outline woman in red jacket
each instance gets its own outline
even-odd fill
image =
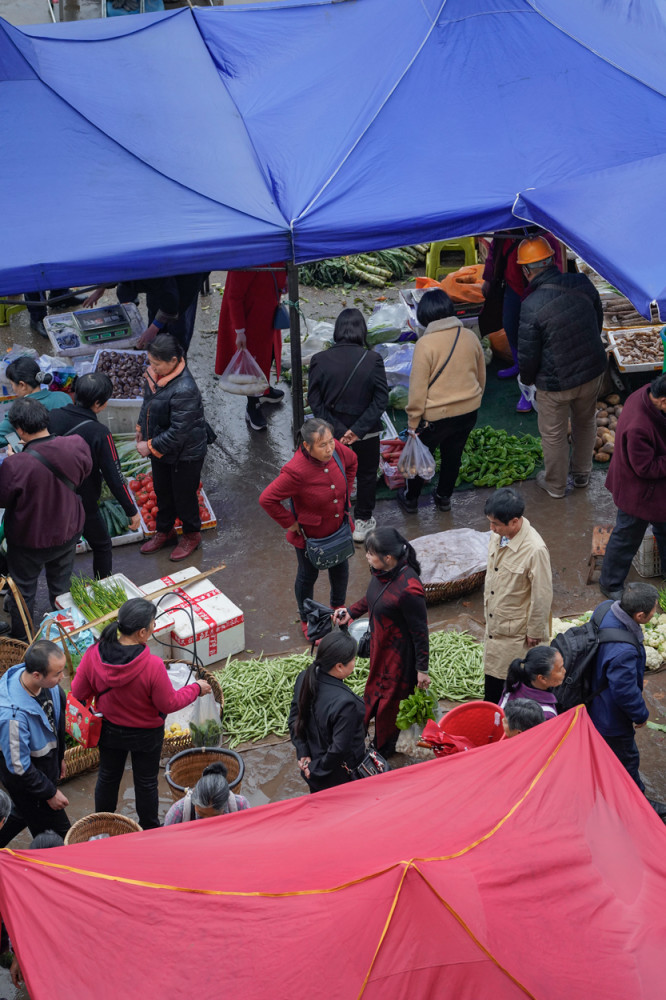
[[[117,622],[106,627],[97,643],[88,649],[82,658],[71,685],[72,695],[84,703],[95,696],[97,708],[104,716],[99,746],[100,767],[95,790],[95,808],[97,812],[114,812],[128,752],[131,753],[138,819],[142,829],[159,827],[157,782],[166,715],[190,705],[197,697],[212,691],[207,681],[199,680],[176,691],[172,687],[163,660],[151,653],[147,645],[154,629],[156,612],[153,603],[140,597],[126,601],[119,610]]]
[[[312,598],[319,571],[307,558],[305,538],[325,538],[338,530],[349,515],[349,500],[359,461],[352,450],[333,438],[331,424],[317,417],[305,422],[301,431],[303,443],[292,458],[283,467],[279,475],[260,495],[259,502],[269,515],[286,529],[286,540],[295,547],[298,564],[295,591],[303,632],[307,636],[307,626],[304,605],[305,598]],[[330,604],[334,608],[344,605],[349,573],[348,560],[328,569],[330,588]],[[286,500],[290,500],[289,510],[282,503]]]
[[[273,328],[273,319],[282,293],[286,285],[286,272],[283,262],[262,269],[234,271],[228,271],[220,312],[215,370],[218,375],[223,373],[237,350],[246,347],[269,381],[273,359],[275,359],[277,380],[280,375],[281,353],[281,331]],[[259,431],[267,429],[267,422],[261,407],[262,403],[281,403],[285,392],[270,385],[263,396],[248,396],[245,418],[251,429]]]

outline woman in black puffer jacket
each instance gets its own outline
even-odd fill
[[[142,553],[152,553],[162,548],[170,541],[176,539],[174,524],[177,518],[182,522],[183,536],[169,558],[174,561],[183,560],[199,547],[201,524],[197,494],[203,462],[207,451],[207,431],[201,395],[184,359],[182,347],[172,335],[160,334],[148,347],[149,366],[145,375],[144,397],[137,428],[137,449],[141,455],[151,458],[153,482],[157,501],[156,534],[140,548]]]

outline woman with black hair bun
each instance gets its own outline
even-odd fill
[[[517,658],[512,661],[509,667],[503,693],[498,706],[504,708],[507,702],[517,699],[530,699],[540,705],[547,720],[557,716],[557,699],[552,690],[562,684],[566,675],[562,654],[551,645],[539,645],[529,649],[523,659]]]
[[[185,796],[174,803],[165,817],[164,826],[208,818],[240,811],[250,808],[246,798],[231,791],[227,779],[227,769],[221,761],[217,761],[204,768],[202,776],[193,788],[188,790]]]
[[[410,696],[416,687],[426,689],[431,683],[428,675],[429,655],[429,641],[425,593],[419,576],[420,568],[413,546],[393,527],[380,527],[367,536],[365,543],[366,555],[372,575],[366,596],[348,608],[341,608],[335,613],[334,622],[343,625],[369,612],[371,634],[370,645],[370,671],[364,694],[366,727],[375,718],[375,745],[382,756],[387,757],[394,753],[399,733],[395,724],[401,700]]]
[[[288,723],[292,742],[296,749],[301,774],[312,792],[336,786],[352,780],[350,772],[362,761],[366,753],[365,746],[364,703],[343,682],[355,669],[357,642],[345,631],[335,630],[324,637],[319,644],[315,660],[297,678]]]
[[[21,356],[10,363],[7,367],[6,376],[11,385],[14,395],[19,398],[27,398],[31,400],[41,402],[49,411],[66,406],[71,403],[71,398],[67,393],[60,391],[50,391],[48,387],[53,380],[53,376],[49,373],[42,371],[37,363],[33,358],[26,356]],[[7,434],[15,431],[6,414],[0,423],[0,448],[7,445]]]

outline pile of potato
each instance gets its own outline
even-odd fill
[[[594,446],[594,460],[600,462],[609,462],[614,450],[615,432],[618,418],[623,408],[619,394],[611,394],[604,400],[599,400],[596,405],[597,409],[596,419],[597,425],[597,435]]]

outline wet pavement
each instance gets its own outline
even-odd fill
[[[189,562],[202,571],[223,562],[226,568],[215,576],[215,582],[245,613],[247,650],[272,656],[304,649],[292,590],[297,560],[284,538],[282,530],[258,507],[258,496],[293,452],[289,388],[283,405],[266,407],[269,429],[263,433],[251,432],[244,419],[244,399],[222,392],[213,373],[220,294],[215,285],[224,281],[222,273],[211,276],[212,294],[201,300],[189,362],[203,395],[208,419],[219,435],[209,452],[203,472],[204,485],[217,517],[219,527],[204,534],[202,547]],[[589,490],[576,490],[564,500],[552,500],[530,480],[520,486],[526,500],[526,515],[546,541],[551,555],[554,583],[553,613],[559,617],[572,616],[593,608],[602,599],[597,587],[585,584],[593,526],[614,521],[614,505],[604,486],[604,472],[594,470]],[[306,793],[296,768],[293,749],[288,741],[270,741],[243,751],[247,771],[242,790],[254,806]],[[482,506],[492,490],[478,489],[454,494],[451,513],[440,513],[426,497],[416,515],[405,515],[393,500],[379,501],[375,513],[379,523],[396,527],[408,538],[456,527],[488,529]],[[643,728],[638,734],[643,774],[650,796],[666,801],[665,736]],[[137,545],[114,549],[114,567],[140,585],[168,573],[174,567],[164,552],[142,557]],[[481,591],[466,598],[429,607],[431,626],[456,625],[481,636],[483,627]],[[344,304],[354,304],[343,292],[302,289],[303,309],[310,320],[332,319]],[[69,815],[73,821],[93,811],[94,772],[68,782],[63,788],[70,801]],[[0,343],[25,342],[43,352],[44,341],[30,333],[26,312],[13,317],[10,327],[0,328]],[[648,676],[645,693],[653,719],[665,720],[666,673]],[[368,567],[359,547],[351,563],[348,601],[361,597],[368,582]],[[119,811],[135,817],[130,771],[122,785]],[[160,780],[160,808],[163,816],[172,801],[163,776]],[[91,556],[77,556],[76,571],[91,572]],[[327,588],[320,578],[314,597],[327,600]],[[46,593],[42,584],[39,593],[40,611],[46,610]],[[373,292],[365,292],[366,311],[373,307]],[[14,842],[17,846],[28,846],[27,834]],[[0,974],[0,996],[8,991]],[[507,390],[507,405],[514,405],[511,390]]]

